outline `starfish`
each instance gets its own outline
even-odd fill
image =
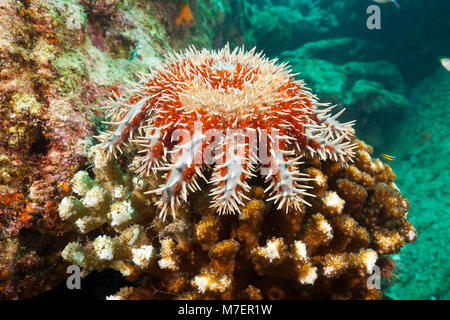
[[[153,171],[165,170],[165,182],[156,189],[147,192],[159,194],[158,204],[162,218],[170,211],[174,214],[177,206],[186,201],[189,193],[200,190],[199,177],[213,184],[211,205],[220,214],[239,213],[249,189],[248,180],[259,172],[268,184],[266,191],[270,194],[268,201],[274,201],[280,209],[299,208],[300,204],[310,205],[303,197],[312,195],[307,192],[308,187],[304,182],[310,179],[298,170],[302,157],[336,161],[344,165],[353,159],[355,146],[352,142],[354,121],[341,123],[336,120],[343,110],[332,116],[332,105],[321,103],[310,91],[302,80],[296,80],[287,63],[277,64],[277,60],[270,60],[253,49],[247,52],[240,48],[231,51],[228,45],[217,51],[189,49],[182,53],[170,53],[164,61],[148,74],[141,74],[140,82],[131,85],[123,95],[115,91],[104,106],[111,118],[111,129],[98,135],[99,146],[109,155],[117,156],[125,144],[135,143],[139,150],[137,174],[148,175]],[[211,171],[209,179],[204,173]]]

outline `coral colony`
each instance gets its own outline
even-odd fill
[[[351,141],[354,133],[351,122],[342,124],[335,120],[342,112],[331,116],[332,107],[320,109],[328,104],[319,103],[317,98],[309,92],[302,80],[296,80],[286,64],[277,65],[275,60],[269,60],[254,50],[246,52],[242,49],[231,51],[228,46],[219,51],[197,50],[192,48],[181,54],[169,55],[165,63],[159,66],[152,73],[142,75],[140,84],[133,85],[123,96],[116,91],[104,107],[109,112],[111,129],[98,137],[101,142],[99,146],[109,155],[117,156],[126,143],[135,142],[142,155],[138,160],[138,172],[143,175],[160,170],[166,171],[165,182],[156,189],[147,192],[159,194],[158,204],[162,218],[171,210],[172,214],[182,201],[186,202],[189,193],[199,190],[198,176],[215,186],[210,193],[213,208],[219,213],[239,213],[244,200],[250,200],[244,193],[250,190],[248,180],[259,171],[269,185],[265,191],[270,193],[269,201],[274,201],[280,209],[299,208],[300,203],[310,205],[304,197],[313,195],[307,192],[308,186],[304,182],[311,179],[298,168],[303,157],[324,160],[329,159],[344,165],[353,159],[355,146]],[[212,172],[209,179],[204,176],[210,168]]]

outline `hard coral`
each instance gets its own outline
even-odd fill
[[[90,242],[77,242],[69,244],[63,252],[64,258],[85,268],[84,273],[108,267],[118,269],[129,279],[135,279],[141,274],[142,287],[124,289],[110,298],[133,298],[148,299],[175,298],[180,299],[241,298],[290,298],[377,299],[382,297],[379,288],[368,287],[367,282],[377,265],[378,258],[384,275],[389,275],[384,262],[388,254],[398,252],[405,243],[414,241],[416,237],[414,227],[406,220],[408,204],[388,176],[389,169],[377,165],[370,155],[370,148],[360,141],[354,140],[358,146],[355,162],[364,165],[336,169],[331,161],[308,161],[302,167],[315,178],[307,182],[314,187],[311,191],[316,197],[311,200],[312,207],[302,206],[299,210],[284,214],[268,202],[268,195],[261,192],[261,181],[253,180],[248,200],[242,206],[240,215],[220,216],[199,210],[197,206],[182,206],[177,209],[175,219],[162,220],[152,206],[158,197],[143,194],[147,185],[155,185],[160,178],[156,176],[140,178],[131,173],[125,174],[101,149],[95,148],[91,156],[95,161],[95,181],[82,172],[77,173],[74,186],[81,198],[72,196],[64,200],[60,207],[60,215],[81,232],[75,218],[103,216],[99,224],[107,226],[109,237],[93,230],[99,236]],[[124,198],[128,199],[129,205],[124,216],[128,230],[114,225],[110,212],[115,204],[121,206]],[[367,187],[360,185],[363,173],[387,178]],[[192,203],[209,202],[201,193],[195,193],[189,198]],[[94,201],[85,201],[94,188],[104,188],[105,192],[94,192],[101,197]],[[132,230],[142,230],[135,233],[139,243],[122,240]],[[361,172],[349,178],[348,172]],[[103,203],[101,199],[108,199],[106,208]],[[128,212],[139,214],[134,219]],[[92,207],[86,208],[85,203],[92,203]]]

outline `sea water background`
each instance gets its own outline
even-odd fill
[[[373,146],[375,157],[381,157],[381,152],[395,156],[397,160],[389,162],[398,177],[396,182],[401,191],[410,201],[409,217],[418,231],[418,241],[405,246],[400,254],[395,255],[398,276],[384,292],[393,299],[450,299],[450,222],[449,215],[450,193],[450,138],[449,120],[450,110],[450,72],[443,68],[439,61],[440,56],[450,56],[450,0],[398,0],[400,10],[393,3],[379,4],[370,0],[231,0],[239,2],[245,12],[245,18],[241,25],[247,47],[256,46],[266,52],[269,57],[278,57],[291,63],[293,69],[322,100],[347,108],[342,120],[357,119],[357,135]],[[367,9],[372,5],[378,5],[381,30],[368,28],[367,20],[377,12],[378,8]]]

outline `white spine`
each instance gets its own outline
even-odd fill
[[[162,195],[156,204],[160,207],[160,216],[165,218],[170,207],[170,209],[173,215],[175,215],[175,206],[179,205],[181,199],[185,201],[187,200],[188,189],[192,192],[200,189],[196,180],[197,174],[189,181],[183,181],[183,175],[184,171],[194,165],[200,170],[201,164],[195,164],[194,161],[201,151],[204,135],[196,132],[191,140],[182,144],[173,151],[176,154],[174,162],[167,165],[168,166],[160,169],[169,171],[166,176],[166,182],[160,186],[160,188],[146,192],[147,193],[156,193]],[[180,187],[179,191],[176,190],[179,185]]]
[[[353,151],[357,146],[350,141],[343,142],[346,137],[345,135],[341,135],[337,138],[334,138],[332,133],[329,132],[326,128],[322,126],[318,126],[314,127],[305,126],[303,134],[307,137],[308,141],[313,140],[319,143],[321,147],[315,150],[309,146],[306,147],[306,150],[300,150],[303,154],[307,154],[312,157],[317,156],[322,160],[330,159],[336,161],[340,161],[344,164],[348,161],[352,161],[351,158],[353,155]]]
[[[109,155],[113,154],[115,157],[116,147],[121,153],[120,144],[125,141],[121,141],[122,134],[126,127],[130,125],[130,121],[135,117],[144,111],[147,106],[147,103],[150,98],[149,96],[147,97],[143,97],[140,101],[135,104],[126,104],[120,101],[113,102],[114,107],[110,107],[111,111],[118,107],[122,108],[120,112],[115,113],[116,116],[113,118],[111,122],[104,122],[105,124],[109,124],[117,126],[113,131],[108,131],[101,134],[98,138],[101,142],[102,140],[101,146]],[[130,138],[132,138],[133,130],[130,130]]]
[[[245,143],[231,143],[227,145],[227,155],[224,163],[215,166],[213,176],[210,182],[215,184],[216,186],[209,195],[213,197],[213,202],[211,207],[217,208],[218,214],[240,213],[239,205],[243,205],[242,199],[250,199],[242,192],[251,189],[245,181],[246,177],[254,175],[250,172],[251,168],[248,159],[245,154],[247,147]],[[226,167],[226,175],[222,176],[220,170]]]
[[[160,159],[153,157],[152,148],[159,142],[161,142],[161,128],[146,128],[145,131],[146,132],[145,136],[148,140],[136,140],[138,145],[144,147],[144,149],[140,150],[139,153],[145,153],[145,156],[139,157],[138,161],[141,165],[137,171],[141,175],[148,175],[152,169],[155,170],[155,167],[159,165]],[[165,154],[162,157],[164,160]]]
[[[266,182],[271,181],[270,185],[264,192],[270,192],[270,198],[266,201],[273,201],[278,204],[278,210],[286,204],[286,213],[288,212],[288,208],[292,206],[298,210],[301,202],[307,205],[311,205],[302,198],[306,195],[314,197],[314,195],[307,193],[308,186],[299,185],[299,182],[312,180],[305,177],[308,175],[300,173],[296,166],[302,163],[298,161],[299,158],[292,159],[286,158],[294,152],[292,151],[278,150],[271,147],[270,154],[271,154],[270,169],[266,175]]]

